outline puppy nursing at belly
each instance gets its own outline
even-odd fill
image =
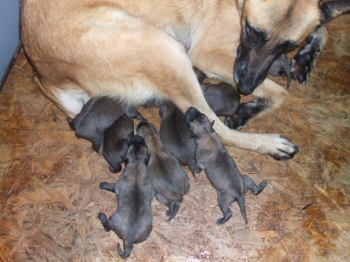
[[[128,105],[120,101],[116,98],[104,97],[94,97],[87,102],[83,107],[81,111],[74,119],[68,118],[67,120],[72,130],[75,130],[75,133],[78,138],[84,138],[92,143],[92,149],[97,152],[100,152],[102,147],[103,142],[104,132],[117,120],[124,114],[128,116],[136,119],[143,120],[142,115],[137,111],[135,107]]]
[[[100,188],[106,190],[113,192],[118,196],[118,205],[117,210],[108,220],[105,214],[99,213],[98,217],[106,231],[114,231],[123,241],[123,252],[118,242],[117,248],[118,254],[123,258],[129,257],[133,248],[133,244],[145,241],[150,234],[153,228],[152,224],[153,218],[151,202],[155,194],[155,191],[148,173],[147,165],[149,158],[147,147],[143,138],[138,135],[131,139],[130,146],[127,152],[126,159],[126,165],[124,171],[116,183],[108,183],[104,182],[100,184]]]
[[[189,191],[189,179],[187,173],[182,168],[178,162],[164,147],[159,134],[156,128],[153,124],[145,122],[141,122],[137,127],[137,134],[145,139],[150,154],[150,158],[148,166],[148,170],[154,187],[156,191],[156,197],[159,202],[169,207],[168,211],[166,213],[169,221],[173,219],[177,213],[183,200],[183,196]]]
[[[186,113],[186,122],[190,130],[190,132],[197,146],[196,154],[197,164],[200,168],[204,169],[207,176],[212,185],[217,191],[217,198],[219,206],[224,215],[221,219],[218,219],[216,223],[220,225],[224,223],[231,218],[232,212],[229,207],[232,202],[237,201],[242,215],[246,223],[248,223],[245,206],[245,199],[244,195],[248,190],[252,191],[254,195],[260,194],[267,184],[266,182],[261,182],[258,187],[252,179],[245,175],[241,175],[234,161],[227,151],[213,128],[213,123],[210,122],[207,117],[196,109],[191,106]]]

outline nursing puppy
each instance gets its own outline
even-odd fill
[[[94,97],[87,102],[83,107],[80,113],[73,119],[68,118],[68,122],[72,130],[75,130],[75,133],[78,138],[84,138],[92,143],[92,149],[97,152],[100,152],[103,141],[104,134],[105,130],[113,124],[121,115],[126,114],[127,116],[141,120],[143,120],[142,116],[134,107],[128,106],[124,103],[113,98],[107,97]]]
[[[148,166],[149,173],[154,187],[156,191],[156,197],[159,202],[169,207],[168,211],[166,213],[169,221],[173,219],[177,213],[183,200],[183,196],[189,191],[189,179],[187,173],[182,168],[178,162],[164,147],[159,134],[156,128],[153,124],[145,122],[141,122],[137,127],[137,133],[144,138],[148,147],[150,155],[150,158]]]
[[[109,170],[114,173],[120,172],[122,168],[121,164],[125,162],[124,161],[129,145],[129,141],[134,135],[134,126],[133,119],[129,117],[125,114],[121,115],[109,128],[107,128],[104,134],[102,153],[104,157],[109,164]]]
[[[123,247],[124,251],[121,250],[119,242],[117,246],[118,254],[123,258],[129,257],[133,248],[133,244],[139,243],[145,241],[152,231],[152,227],[153,216],[151,206],[151,202],[155,193],[151,180],[148,174],[147,165],[149,158],[147,147],[143,138],[136,136],[132,140],[126,156],[126,165],[124,171],[116,183],[108,183],[104,182],[100,184],[100,188],[106,190],[113,192],[118,195],[118,204],[117,211],[107,220],[106,214],[100,213],[98,217],[106,231],[114,231],[123,242]]]
[[[196,145],[193,139],[191,139],[189,130],[186,123],[185,116],[181,111],[175,104],[170,101],[163,104],[160,108],[159,113],[161,117],[160,129],[159,133],[165,149],[171,153],[178,161],[182,166],[187,165],[195,177],[198,177],[202,169],[197,166],[196,159]]]
[[[217,84],[201,83],[200,86],[204,95],[205,99],[210,107],[214,112],[218,116],[226,116],[224,117],[232,116],[236,111],[240,103],[240,95],[236,89],[232,86],[223,82]]]
[[[248,190],[252,191],[254,195],[258,195],[266,186],[267,182],[261,182],[258,187],[252,179],[245,175],[241,175],[234,161],[225,148],[220,139],[212,127],[213,125],[204,114],[201,113],[196,109],[192,107],[186,112],[186,121],[188,126],[197,146],[197,150],[196,154],[198,166],[204,169],[209,180],[217,191],[217,198],[219,206],[224,215],[221,219],[218,219],[216,223],[220,225],[226,222],[232,215],[232,211],[228,208],[232,202],[237,201],[242,215],[246,223],[248,223],[245,206],[245,199],[244,195]]]

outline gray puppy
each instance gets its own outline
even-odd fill
[[[125,159],[129,144],[129,140],[134,136],[134,124],[133,119],[129,117],[125,114],[121,115],[110,127],[105,130],[102,151],[104,157],[109,164],[109,170],[114,173],[120,172],[122,168],[121,164],[124,163],[124,159]]]
[[[258,195],[266,186],[267,182],[261,182],[259,186],[256,185],[252,179],[245,175],[241,175],[234,161],[225,148],[220,139],[212,127],[213,123],[210,123],[207,117],[195,108],[191,107],[186,111],[186,121],[197,146],[197,150],[196,155],[198,163],[198,166],[204,169],[209,180],[217,191],[217,198],[219,206],[224,215],[222,218],[217,220],[216,224],[220,225],[226,222],[232,215],[232,211],[228,208],[232,202],[237,201],[242,215],[246,223],[248,223],[245,206],[245,199],[244,195],[248,190],[252,191],[254,195]]]
[[[196,159],[196,145],[193,139],[191,139],[189,130],[186,123],[185,116],[181,111],[175,104],[170,101],[163,104],[160,108],[159,113],[161,117],[160,129],[159,133],[165,149],[171,153],[179,162],[181,166],[187,165],[190,169],[194,176],[197,178],[202,169],[198,167]]]
[[[151,202],[155,194],[155,191],[148,173],[147,166],[149,159],[148,151],[144,139],[138,135],[131,139],[130,146],[127,152],[126,159],[126,165],[124,171],[116,183],[108,183],[104,182],[100,184],[100,188],[106,190],[113,192],[118,195],[118,204],[117,211],[107,220],[106,214],[100,213],[98,217],[106,231],[113,230],[123,242],[124,253],[121,249],[119,243],[117,246],[118,253],[122,258],[126,258],[130,256],[134,244],[145,241],[150,234],[153,228],[152,224],[153,218]]]
[[[201,83],[200,85],[205,98],[210,108],[214,111],[217,116],[223,116],[227,117],[231,116],[236,112],[238,107],[240,104],[240,95],[236,89],[232,86],[223,82],[217,84]]]
[[[138,119],[143,120],[142,115],[133,107],[128,106],[124,103],[115,98],[105,97],[94,97],[87,102],[83,107],[80,113],[73,119],[68,118],[67,120],[72,130],[75,130],[75,133],[78,138],[84,138],[92,143],[92,149],[97,152],[100,152],[101,150],[105,130],[109,127],[124,113],[130,117]]]
[[[148,166],[149,173],[154,187],[156,191],[156,197],[159,202],[169,207],[168,211],[166,213],[169,221],[173,219],[177,213],[183,200],[183,196],[189,191],[189,179],[187,173],[182,168],[178,162],[164,147],[159,134],[156,128],[153,124],[145,122],[140,122],[137,128],[137,133],[144,138],[148,147],[150,155],[150,160]]]

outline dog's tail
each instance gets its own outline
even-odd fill
[[[132,241],[124,240],[123,244],[124,252],[122,251],[119,242],[117,245],[117,249],[118,253],[121,257],[125,259],[129,257],[132,251],[133,247],[133,243]]]
[[[237,202],[239,206],[240,210],[241,213],[243,217],[246,224],[248,224],[248,220],[246,212],[245,204],[245,200],[244,196],[239,198],[238,198]]]
[[[172,220],[175,216],[179,210],[180,208],[181,202],[175,201],[171,202],[171,203],[169,207],[169,211],[168,209],[167,214],[169,216],[168,218],[168,222]]]

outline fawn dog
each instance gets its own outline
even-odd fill
[[[269,106],[259,113],[260,116],[282,107],[288,101],[288,91],[267,77],[269,69],[274,60],[282,54],[294,49],[311,33],[318,27],[350,9],[350,1],[288,0],[214,0],[210,1],[198,0],[157,1],[149,0],[49,0],[22,0],[21,11],[21,33],[24,49],[36,73],[36,80],[43,93],[71,118],[78,114],[86,101],[95,96],[117,96],[132,106],[140,105],[151,99],[172,100],[183,113],[190,107],[195,107],[215,123],[214,128],[225,144],[270,155],[278,160],[290,159],[298,152],[298,147],[280,135],[247,133],[229,129],[208,106],[192,67],[197,67],[209,77],[213,77],[232,85],[236,82],[238,90],[243,94],[251,94],[267,101]]]

